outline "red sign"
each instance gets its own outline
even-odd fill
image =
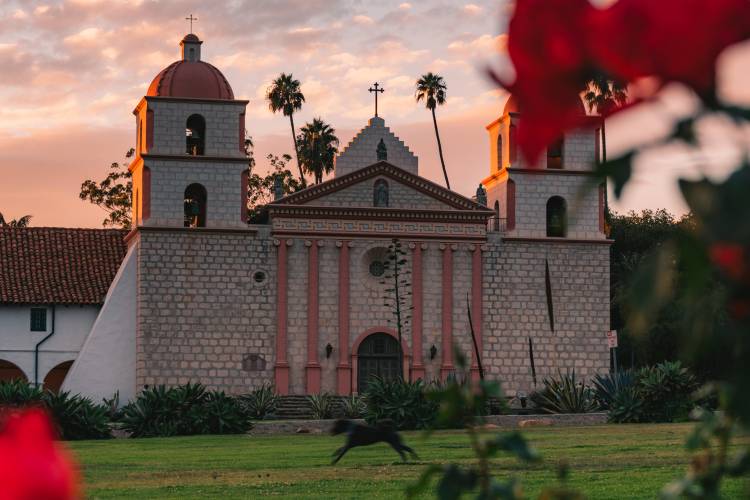
[[[616,330],[612,330],[607,332],[607,338],[608,348],[612,349],[618,347],[618,341],[617,332]]]

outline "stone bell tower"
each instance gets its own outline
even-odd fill
[[[180,41],[181,59],[171,64],[158,74],[133,112],[136,117],[136,157],[130,168],[133,174],[133,226],[219,228],[244,227],[246,215],[246,176],[247,162],[244,152],[245,118],[246,100],[236,100],[231,87],[222,73],[214,66],[201,60],[201,40],[191,32]]]
[[[606,240],[604,232],[604,185],[592,190],[589,186],[594,165],[598,157],[598,117],[586,117],[592,121],[592,126],[570,132],[548,147],[536,165],[529,165],[517,149],[517,132],[522,115],[515,98],[511,96],[505,106],[502,116],[486,127],[490,137],[490,175],[482,181],[487,193],[487,207],[496,211],[494,227],[512,237],[587,240]],[[581,114],[586,113],[581,102]]]

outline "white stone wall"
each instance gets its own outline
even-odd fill
[[[363,207],[373,207],[373,192],[375,182],[382,178],[388,183],[389,201],[388,208],[446,210],[453,208],[443,202],[415,189],[386,176],[377,176],[319,198],[314,199],[306,203],[307,205],[322,206]]]
[[[205,156],[243,157],[244,153],[240,146],[240,140],[239,131],[241,114],[245,112],[246,103],[242,102],[230,103],[210,103],[203,101],[185,99],[178,101],[154,98],[147,98],[148,108],[152,110],[154,119],[153,132],[154,141],[153,146],[149,153],[153,154],[174,155],[186,155],[186,141],[185,130],[188,117],[194,114],[202,115],[206,123]]]
[[[145,165],[151,169],[151,209],[150,218],[142,223],[147,226],[157,226],[184,227],[184,191],[191,183],[201,183],[207,191],[207,214],[206,227],[219,228],[242,228],[247,226],[241,221],[242,201],[242,186],[241,179],[242,173],[247,167],[245,163],[213,161],[209,163],[197,160],[191,160],[187,155],[185,160],[147,159]]]
[[[603,244],[527,242],[500,241],[499,235],[490,235],[487,251],[484,256],[484,356],[488,374],[502,381],[507,394],[520,390],[530,393],[533,388],[528,349],[528,336],[533,338],[538,385],[546,377],[555,376],[559,370],[575,369],[577,375],[584,381],[597,373],[606,373],[609,368],[609,356],[606,341],[606,333],[609,329],[609,245]],[[545,258],[549,263],[556,331],[551,332],[545,290]]]
[[[25,373],[29,381],[34,382],[34,346],[50,333],[52,326],[52,310],[50,305],[0,305],[0,359],[14,363]],[[38,374],[40,384],[51,369],[63,362],[74,360],[78,354],[98,314],[100,305],[56,305],[55,310],[55,333],[40,348]],[[47,332],[30,332],[30,311],[31,307],[47,307]]]
[[[243,393],[273,379],[276,300],[276,251],[264,227],[258,235],[251,232],[171,231],[150,230],[139,232],[137,343],[137,386],[160,384],[173,385],[199,381],[211,387],[234,393]],[[265,361],[265,369],[249,371],[243,367],[243,360],[252,355],[261,355]],[[266,272],[264,283],[256,283],[253,277],[256,271]],[[290,311],[296,308],[290,302]]]
[[[335,175],[339,176],[347,174],[357,169],[366,167],[377,162],[377,149],[378,143],[382,138],[387,149],[387,161],[392,164],[417,175],[418,171],[418,159],[400,139],[385,125],[385,121],[379,117],[374,117],[369,120],[368,125],[360,131],[335,159]]]
[[[568,227],[567,238],[574,239],[606,239],[605,235],[599,230],[599,194],[596,185],[590,185],[591,176],[573,175],[547,172],[542,173],[511,172],[511,177],[516,183],[515,204],[515,230],[508,234],[517,237],[532,237],[537,238],[546,237],[546,208],[548,200],[553,196],[560,196],[565,199],[567,206]]]

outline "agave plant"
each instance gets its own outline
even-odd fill
[[[12,379],[14,380],[0,382],[0,407],[5,406],[10,406],[14,407],[21,406],[25,406],[35,404],[41,404],[44,394],[43,390],[21,379]]]
[[[364,396],[367,409],[364,417],[371,426],[382,420],[390,420],[399,429],[423,429],[428,427],[434,422],[439,404],[428,397],[428,387],[420,380],[413,382],[408,382],[401,379],[387,380],[373,376],[369,381]]]
[[[264,419],[274,414],[279,404],[280,398],[276,393],[273,385],[267,383],[249,393],[239,397],[247,414],[254,419]]]
[[[321,393],[319,394],[309,395],[307,398],[310,405],[313,418],[318,419],[328,419],[332,417],[333,407],[333,400],[329,393]]]
[[[62,439],[68,440],[83,439],[103,439],[111,437],[108,408],[103,405],[95,404],[91,399],[76,395],[71,395],[68,391],[57,393],[47,391],[44,395],[44,403],[52,418]]]
[[[595,399],[593,390],[577,379],[574,371],[564,373],[558,372],[558,379],[551,379],[547,378],[543,380],[544,388],[532,394],[531,399],[540,410],[546,413],[558,414],[567,413],[585,413],[594,411],[598,409],[598,405]]]
[[[356,395],[352,395],[342,400],[342,407],[343,415],[347,418],[362,418],[367,409],[366,403],[362,397]]]
[[[592,381],[594,387],[596,400],[602,409],[609,410],[612,406],[612,404],[620,391],[627,390],[636,385],[637,381],[636,374],[630,370],[624,370],[614,373],[610,373],[603,375],[597,374]]]
[[[249,418],[243,409],[239,400],[227,395],[222,391],[211,391],[206,394],[206,397],[199,413],[200,417],[198,421],[194,422],[195,428],[200,434],[237,434],[247,432],[252,426]]]

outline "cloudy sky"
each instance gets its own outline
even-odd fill
[[[372,96],[366,90],[376,80],[387,89],[380,102],[380,114],[420,158],[420,174],[442,182],[430,114],[413,99],[414,80],[427,70],[442,74],[448,85],[448,103],[437,112],[450,175],[457,191],[470,195],[489,170],[489,147],[484,126],[498,116],[507,97],[484,78],[483,69],[489,64],[507,69],[504,46],[510,2],[499,0],[424,0],[420,1],[300,0],[157,1],[153,0],[0,0],[0,137],[0,210],[9,218],[32,213],[35,225],[98,227],[102,220],[101,210],[77,199],[80,185],[85,178],[102,179],[110,162],[119,161],[135,140],[133,109],[155,75],[179,56],[179,41],[189,29],[184,17],[191,13],[199,19],[193,30],[204,40],[202,57],[222,70],[239,98],[250,100],[246,125],[255,142],[260,169],[267,153],[292,153],[288,120],[269,112],[262,96],[270,81],[282,70],[301,80],[307,102],[296,120],[297,125],[318,115],[335,127],[343,147],[373,114]],[[694,162],[676,150],[668,160],[659,154],[641,166],[637,180],[615,207],[619,210],[665,207],[677,213],[684,210],[674,187],[674,178]],[[627,121],[611,125],[613,148],[633,133]]]

